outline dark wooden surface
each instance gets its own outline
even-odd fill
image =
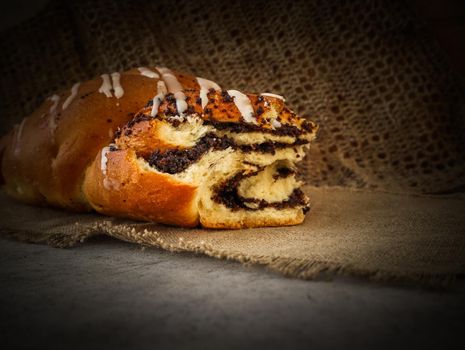
[[[295,348],[318,349],[324,348],[371,349],[424,348],[453,349],[465,328],[465,283],[461,282],[448,291],[436,291],[383,285],[353,280],[336,280],[332,282],[289,279],[258,267],[244,267],[236,263],[187,254],[174,254],[152,249],[143,250],[138,246],[100,237],[73,249],[60,249],[0,239],[0,328],[3,348],[115,349],[142,348],[195,349],[199,348],[240,349],[264,348],[271,349],[290,349]]]

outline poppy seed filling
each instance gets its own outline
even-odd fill
[[[206,153],[211,150],[220,151],[228,148],[239,149],[245,153],[256,152],[274,154],[276,149],[291,147],[308,143],[308,140],[298,140],[292,144],[288,144],[268,141],[260,144],[248,145],[237,145],[232,138],[225,136],[220,137],[211,132],[200,139],[195,146],[187,149],[172,149],[164,152],[154,151],[146,160],[149,165],[162,172],[172,174],[176,174],[185,171],[189,166],[198,161]],[[216,202],[224,205],[234,211],[242,209],[247,210],[260,210],[269,207],[280,209],[291,208],[299,206],[303,207],[304,213],[309,210],[304,193],[299,189],[294,190],[287,200],[275,203],[269,203],[263,199],[249,198],[241,197],[238,193],[237,188],[241,180],[247,177],[258,174],[257,172],[246,175],[240,172],[216,188],[212,199]],[[278,169],[274,177],[275,180],[295,175],[295,170],[283,167]]]

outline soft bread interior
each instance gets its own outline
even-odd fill
[[[244,151],[239,148],[228,147],[221,150],[210,149],[183,171],[168,175],[181,183],[195,185],[197,189],[196,204],[200,221],[204,227],[228,227],[232,228],[297,224],[303,220],[306,203],[293,206],[280,207],[279,203],[285,202],[303,184],[296,179],[296,164],[304,158],[308,144],[292,146],[297,137],[268,134],[258,132],[240,133],[229,132],[224,130],[220,132],[210,125],[203,125],[201,121],[195,118],[187,118],[184,122],[178,125],[173,125],[168,122],[160,135],[171,142],[176,142],[183,148],[189,146],[194,147],[197,142],[209,132],[213,132],[220,137],[226,135],[235,141],[251,145],[255,145],[272,140],[290,144],[272,152],[250,151]],[[240,207],[228,207],[226,198],[224,202],[218,201],[218,194],[222,186],[238,174],[243,177],[238,183],[234,190],[235,195],[244,201]],[[140,167],[146,171],[167,175],[150,164],[144,157],[139,157],[137,161]],[[287,169],[287,176],[280,176],[279,169]],[[305,135],[306,139],[311,139],[312,135]]]
[[[283,168],[288,169],[292,167],[292,162],[279,160],[265,167],[263,170],[252,176],[244,178],[238,185],[237,192],[241,197],[249,199],[259,199],[264,200],[269,203],[276,203],[285,201],[290,197],[295,189],[301,187],[302,183],[296,180],[296,177],[292,175],[284,177],[279,177],[279,169]]]
[[[302,222],[304,215],[301,206],[292,208],[280,209],[268,207],[259,210],[235,209],[229,208],[225,205],[214,200],[218,186],[234,176],[239,172],[248,173],[254,173],[258,170],[256,175],[244,178],[239,184],[237,193],[242,197],[265,201],[271,203],[280,202],[286,200],[299,183],[293,175],[283,179],[273,179],[274,171],[283,158],[279,159],[279,155],[269,157],[267,163],[262,155],[260,155],[260,166],[252,165],[246,160],[254,157],[250,154],[246,155],[238,153],[235,157],[219,158],[219,162],[210,167],[210,175],[199,184],[198,198],[198,207],[201,223],[207,227],[250,227],[267,225],[268,226],[292,224]],[[256,202],[243,203],[251,209],[255,209]],[[305,148],[301,147],[299,154],[303,157]],[[282,156],[288,155],[288,152],[280,152]],[[296,160],[295,153],[291,153]]]
[[[310,133],[306,133],[298,137],[287,135],[279,135],[255,131],[239,133],[224,129],[220,130],[209,124],[206,124],[203,119],[195,115],[183,117],[178,116],[159,119],[154,119],[145,125],[146,130],[140,130],[136,125],[132,127],[131,133],[123,133],[116,142],[119,148],[132,148],[136,150],[145,146],[147,142],[147,136],[158,139],[160,144],[168,145],[173,148],[187,148],[195,146],[196,143],[209,132],[213,132],[220,137],[227,137],[234,141],[237,145],[251,145],[262,144],[266,142],[274,142],[284,144],[294,144],[297,140],[310,142],[314,136]]]
[[[163,120],[159,121],[159,137],[167,143],[184,148],[193,147],[197,142],[201,138],[214,129],[209,125],[205,125],[200,118],[193,116],[189,116],[185,118],[178,117],[177,119],[171,118],[171,119],[179,121],[179,124],[173,124],[168,120]]]
[[[296,141],[296,137],[284,135],[275,135],[267,133],[257,132],[237,133],[226,130],[217,130],[212,125],[204,124],[203,119],[197,116],[193,116],[181,117],[177,116],[160,120],[160,128],[159,135],[164,141],[173,145],[186,148],[189,147],[193,147],[197,141],[209,132],[213,131],[219,136],[226,136],[234,140],[237,144],[242,145],[260,144],[269,141],[291,144]],[[180,121],[179,125],[171,123],[173,121]]]

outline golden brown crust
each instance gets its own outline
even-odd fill
[[[122,98],[108,97],[98,91],[102,83],[101,77],[81,84],[76,97],[66,109],[62,111],[62,104],[70,94],[70,89],[57,94],[60,98],[55,114],[51,112],[53,101],[48,99],[33,113],[25,121],[19,138],[17,137],[19,126],[10,132],[10,142],[6,148],[2,162],[2,173],[5,179],[7,193],[31,203],[46,203],[78,210],[86,210],[90,208],[80,190],[84,172],[99,150],[112,141],[114,132],[132,118],[134,112],[153,97],[157,80],[143,76],[133,70],[121,74],[121,84],[125,90]],[[56,122],[56,129],[52,126]]]
[[[101,152],[98,153],[94,161],[87,171],[83,187],[83,192],[96,211],[105,214],[186,227],[193,227],[198,225],[198,212],[196,206],[197,187],[174,180],[167,174],[158,173],[150,170],[145,170],[139,166],[135,153],[131,150],[120,150],[106,153],[106,169],[102,172],[101,165]]]
[[[161,137],[161,129],[163,126],[163,121],[156,119],[152,119],[150,120],[144,120],[133,124],[130,128],[126,126],[124,127],[120,137],[115,140],[115,143],[119,149],[134,149],[139,156],[146,157],[150,155],[155,150],[164,151],[169,149],[180,148],[179,145],[173,144]]]
[[[70,96],[71,90],[66,90],[48,99],[33,113],[0,141],[1,179],[8,194],[28,203],[53,205],[81,211],[94,209],[101,213],[180,226],[192,227],[199,224],[198,195],[197,185],[181,181],[179,177],[159,172],[142,165],[140,157],[148,157],[152,152],[187,147],[162,137],[161,127],[168,125],[165,119],[178,116],[176,99],[172,93],[165,94],[157,112],[156,118],[151,117],[152,107],[147,104],[157,92],[158,83],[161,79],[144,76],[136,68],[120,74],[120,82],[125,93],[117,99],[115,90],[100,91],[104,79],[100,77],[80,84],[70,104],[63,104]],[[186,112],[211,123],[246,124],[240,111],[227,91],[208,90],[208,102],[203,110],[200,99],[200,87],[195,76],[173,72],[183,88],[188,108]],[[306,133],[314,133],[317,126],[297,116],[285,106],[283,100],[277,97],[247,94],[253,109],[255,130],[275,132],[279,130],[280,125],[293,127]],[[270,216],[257,219],[250,215],[242,220],[205,218],[201,223],[206,227],[227,228],[288,225],[299,224],[303,219],[302,210],[297,208],[284,217]],[[117,150],[106,153],[105,169],[102,169],[101,149],[113,142],[115,133],[119,135],[116,139]]]
[[[204,228],[223,229],[240,229],[247,228],[266,227],[287,226],[291,226],[300,224],[304,221],[305,217],[301,209],[295,209],[293,213],[285,217],[282,217],[274,215],[270,215],[266,217],[257,218],[256,216],[251,216],[245,217],[240,220],[208,217],[201,217],[200,223]]]
[[[218,91],[212,89],[207,93],[208,101],[204,108],[202,108],[200,97],[200,92],[197,88],[193,90],[185,90],[186,100],[190,114],[196,114],[204,120],[222,123],[240,123],[244,121],[242,116],[238,108],[234,102],[234,98],[230,96],[226,90]],[[264,129],[277,129],[272,125],[272,120],[275,119],[281,124],[287,126],[293,126],[299,129],[306,128],[308,132],[317,127],[314,123],[310,122],[305,119],[298,116],[292,111],[286,107],[283,100],[279,98],[265,95],[251,94],[245,94],[250,101],[254,112],[253,116],[256,121],[256,125]],[[172,94],[167,94],[162,101],[158,109],[158,115],[162,117],[179,115],[176,106],[176,100]],[[152,109],[151,107],[144,107],[135,115],[141,115],[150,116]]]

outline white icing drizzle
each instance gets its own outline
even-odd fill
[[[153,98],[152,102],[153,104],[152,105],[151,116],[154,117],[157,115],[159,107],[164,97],[167,92],[167,88],[166,85],[163,80],[161,80],[157,82],[157,95]]]
[[[116,72],[115,72],[111,74],[113,88],[114,90],[114,94],[117,99],[121,98],[124,94],[124,91],[120,83],[120,73]]]
[[[173,74],[171,70],[165,67],[157,67],[159,66],[155,67],[158,72],[163,75],[164,74]]]
[[[173,73],[170,69],[162,67],[155,67],[161,73],[163,81],[166,83],[167,89],[170,93],[173,93],[176,99],[176,106],[179,114],[183,114],[187,109],[186,97],[183,91],[183,87],[182,86]]]
[[[251,101],[250,100],[246,95],[236,90],[227,90],[228,94],[232,97],[234,97],[234,102],[236,106],[240,112],[245,122],[257,124],[257,121],[255,117],[254,119],[254,112]]]
[[[110,152],[110,147],[104,147],[101,152],[101,170],[104,176],[105,175],[106,177],[107,173],[107,164],[108,160],[107,157],[107,153]]]
[[[259,95],[264,96],[265,96],[277,98],[283,100],[281,101],[285,101],[285,98],[283,96],[271,93],[262,93]]]
[[[141,75],[146,76],[150,78],[156,78],[156,79],[160,78],[159,74],[156,73],[149,69],[145,67],[139,67],[138,69]]]
[[[52,104],[49,111],[50,116],[49,117],[49,127],[52,131],[53,132],[56,128],[57,127],[56,122],[56,118],[57,108],[61,97],[55,94],[48,98],[51,102],[52,100]]]
[[[204,109],[208,102],[208,91],[211,89],[215,89],[213,90],[220,91],[221,87],[216,83],[210,80],[198,77],[196,79],[200,87],[200,94],[202,109]]]
[[[167,87],[164,81],[162,80],[161,80],[157,82],[157,94],[166,94],[168,91]]]
[[[62,110],[65,110],[74,99],[76,96],[77,95],[80,84],[79,82],[75,84],[74,84],[71,90],[70,96],[66,99],[62,106]]]
[[[107,98],[109,97],[113,97],[112,90],[114,91],[114,95],[117,99],[121,98],[124,94],[124,91],[120,83],[120,77],[121,77],[120,73],[116,72],[115,72],[111,74],[111,79],[110,81],[110,76],[109,74],[105,74],[101,75],[102,80],[102,84],[98,90],[100,93],[104,93]]]
[[[52,100],[52,104],[49,111],[50,114],[55,114],[57,110],[57,108],[60,98],[58,95],[54,94],[48,98],[51,102]]]
[[[24,126],[25,123],[28,118],[24,118],[19,126],[17,130],[15,144],[14,151],[14,155],[18,157],[21,151],[21,139]]]
[[[177,110],[180,115],[183,115],[186,110],[187,110],[188,106],[186,100],[185,102],[186,97],[184,93],[181,91],[179,91],[173,94],[176,99],[176,106]]]
[[[162,94],[158,94],[153,98],[152,103],[152,105],[151,116],[154,117],[157,115],[159,107],[165,95],[161,93]]]
[[[274,119],[272,119],[271,123],[274,128],[278,128],[282,126],[282,125],[278,120]]]
[[[169,92],[173,93],[173,94],[179,91],[180,91],[184,90],[182,86],[175,76],[172,71],[167,68],[159,67],[157,67],[157,70],[161,73],[162,77],[166,84]]]
[[[100,87],[98,91],[105,94],[107,98],[110,97],[112,97],[111,88],[112,90],[112,85],[110,80],[110,76],[108,74],[105,74],[101,75],[102,80],[102,84]]]
[[[206,105],[207,105],[208,101],[208,90],[202,89],[201,88],[200,93],[201,105],[203,110],[204,110]]]

